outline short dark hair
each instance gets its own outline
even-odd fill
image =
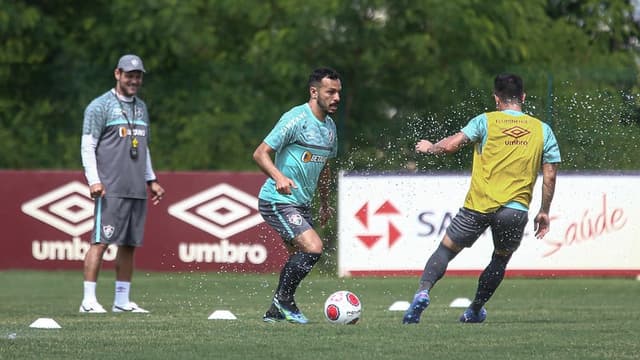
[[[325,77],[326,77],[332,80],[339,80],[340,76],[338,72],[332,68],[324,67],[313,70],[309,77],[308,86],[318,86]]]
[[[524,93],[524,89],[523,80],[517,75],[509,73],[504,73],[496,76],[494,83],[494,94],[501,100],[507,102],[512,101],[521,102]]]

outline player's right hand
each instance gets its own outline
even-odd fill
[[[105,189],[104,185],[101,183],[97,183],[90,186],[90,194],[91,198],[96,198],[103,197],[106,192]]]
[[[284,177],[281,179],[276,180],[276,191],[281,194],[287,195],[291,195],[291,188],[297,188],[296,184],[290,179],[286,177]]]
[[[432,149],[433,145],[433,143],[427,140],[423,140],[425,139],[421,140],[415,145],[415,151],[418,153],[427,153]]]

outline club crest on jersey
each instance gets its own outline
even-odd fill
[[[301,215],[298,214],[288,215],[288,222],[294,225],[299,226],[302,224],[303,219]]]
[[[328,134],[328,136],[329,142],[333,143],[334,139],[334,135],[333,131],[329,131]]]
[[[134,114],[134,118],[142,118],[142,114],[143,114],[142,108],[136,106],[135,109]]]
[[[306,163],[310,162],[314,162],[323,163],[327,161],[327,158],[328,157],[314,154],[308,151],[305,151],[302,155],[302,162]]]
[[[114,234],[115,230],[114,226],[110,225],[106,225],[102,227],[103,232],[106,237],[109,238]]]

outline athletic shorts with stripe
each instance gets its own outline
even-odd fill
[[[144,227],[147,210],[147,199],[106,197],[95,199],[94,220],[95,222],[91,240],[92,245],[96,243],[123,245],[138,247],[142,246],[144,234]]]
[[[288,204],[276,203],[272,203],[259,199],[259,211],[265,222],[273,228],[282,238],[285,243],[293,246],[293,239],[307,230],[313,228],[312,212],[310,206],[303,206]]]

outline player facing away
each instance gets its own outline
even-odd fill
[[[294,107],[282,115],[278,122],[253,153],[253,157],[260,169],[268,176],[259,193],[259,210],[266,223],[272,227],[281,237],[289,252],[289,257],[281,270],[278,284],[270,307],[263,316],[264,322],[286,321],[303,324],[309,321],[296,305],[294,297],[296,290],[303,279],[307,276],[322,254],[324,244],[313,226],[311,203],[317,188],[319,194],[320,206],[320,222],[323,227],[332,215],[333,210],[329,205],[329,186],[331,175],[328,160],[337,156],[337,143],[336,126],[330,115],[336,113],[340,100],[341,82],[338,72],[329,68],[320,68],[312,71],[308,81],[309,101]]]
[[[419,323],[421,314],[430,303],[429,292],[439,279],[445,274],[448,264],[463,248],[471,246],[487,228],[491,227],[494,249],[490,262],[479,277],[475,298],[459,319],[463,323],[478,323],[484,321],[487,313],[484,306],[492,296],[504,278],[506,267],[512,255],[520,245],[528,218],[528,210],[539,170],[543,175],[541,207],[534,220],[535,237],[541,238],[548,232],[550,223],[549,212],[555,189],[557,166],[561,158],[556,138],[550,127],[539,120],[522,112],[525,95],[522,78],[513,74],[499,74],[494,81],[494,95],[497,111],[483,113],[470,120],[460,132],[445,138],[434,144],[427,140],[419,140],[414,149],[419,153],[437,155],[454,153],[466,144],[474,143],[474,150],[471,183],[463,206],[451,221],[439,246],[427,261],[419,283],[419,288],[403,318],[403,324]]]
[[[113,312],[131,312],[144,313],[148,312],[129,299],[129,292],[132,279],[135,249],[142,245],[145,219],[147,211],[147,186],[151,193],[154,206],[162,199],[165,191],[159,184],[153,171],[149,149],[149,118],[146,105],[137,95],[145,71],[142,61],[138,56],[129,54],[121,57],[114,72],[116,83],[115,87],[93,100],[85,109],[81,142],[81,157],[91,196],[95,202],[94,219],[95,223],[89,247],[84,260],[84,295],[79,311],[83,313],[106,313],[96,297],[96,285],[104,253],[110,244],[115,244],[118,248],[115,263],[116,276]]]

